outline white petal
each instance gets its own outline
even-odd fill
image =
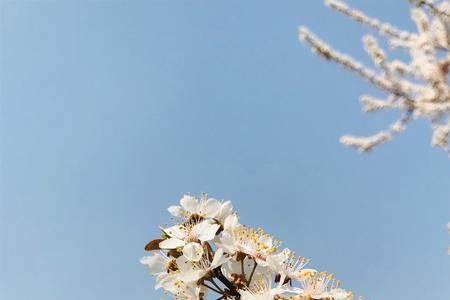
[[[329,295],[330,295],[334,298],[332,299],[341,300],[346,300],[351,299],[351,296],[352,294],[342,289],[338,288],[330,290]]]
[[[171,293],[176,293],[178,290],[175,284],[179,281],[178,274],[174,275],[170,275],[165,277],[161,279],[157,287],[161,287],[166,291],[170,292]]]
[[[186,228],[182,225],[177,225],[164,229],[163,227],[162,230],[170,237],[172,237],[177,238],[182,240],[185,238],[186,234]]]
[[[284,292],[293,293],[298,295],[299,294],[305,293],[303,292],[305,291],[301,288],[288,286],[289,285],[284,285],[282,289],[278,289]]]
[[[182,240],[175,238],[169,238],[159,243],[159,247],[162,249],[175,249],[179,247],[181,247],[185,245],[185,242]]]
[[[265,267],[269,266],[268,265],[268,262],[267,264],[266,260],[263,259],[258,257],[255,257],[255,261],[259,264],[258,265]]]
[[[169,213],[176,217],[182,217],[186,215],[186,211],[180,206],[170,206],[168,209]]]
[[[220,210],[221,204],[218,200],[211,198],[206,201],[207,202],[202,203],[201,210],[200,214],[201,213],[203,214],[208,218],[214,218],[218,215]]]
[[[216,268],[220,266],[226,262],[231,258],[225,255],[224,256],[223,250],[224,249],[220,248],[215,252],[213,260],[211,263],[210,268],[211,270]]]
[[[219,214],[217,217],[218,220],[222,222],[229,216],[233,213],[233,206],[231,202],[232,201],[227,201],[223,203],[222,203]]]
[[[191,243],[186,244],[183,249],[183,254],[189,261],[193,261],[196,262],[200,260],[204,252],[203,247],[198,243],[193,242]]]
[[[236,214],[232,214],[225,219],[224,224],[224,230],[227,231],[231,231],[237,227],[240,226],[239,221],[239,219],[237,215]]]
[[[193,264],[183,255],[176,259],[176,264],[181,273],[187,273],[192,271],[193,269]]]
[[[155,290],[157,290],[161,288],[162,286],[163,281],[161,280],[157,280],[155,284]]]
[[[245,290],[240,290],[239,292],[241,296],[240,298],[243,300],[250,300],[259,299],[256,297],[258,296],[253,294],[249,291]]]
[[[222,234],[220,236],[219,242],[216,243],[218,246],[224,249],[224,251],[231,255],[233,255],[236,250],[235,243],[235,241],[232,235],[227,232],[222,232]]]
[[[141,258],[140,262],[148,267],[152,275],[155,275],[167,272],[167,259],[165,258],[160,254],[155,254],[151,256],[145,256]]]
[[[280,254],[273,255],[269,255],[266,260],[267,264],[268,267],[274,272],[279,273],[282,271],[283,263],[285,259],[283,253],[278,253]]]
[[[182,280],[184,282],[190,284],[188,283],[196,282],[203,277],[207,273],[205,270],[201,269],[202,270],[196,270],[186,273],[184,273],[181,277],[180,275],[180,280]]]
[[[216,224],[212,224],[207,221],[204,221],[194,226],[193,230],[197,235],[200,241],[208,241],[213,240],[217,232],[220,227],[220,225]]]
[[[184,195],[184,196],[180,201],[181,206],[188,212],[192,214],[192,213],[196,213],[198,208],[198,203],[196,199],[192,196],[188,195]]]

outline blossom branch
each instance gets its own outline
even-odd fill
[[[341,0],[326,0],[327,5],[357,22],[373,29],[388,40],[389,44],[394,48],[400,47],[408,51],[411,59],[406,62],[395,60],[389,61],[385,52],[378,44],[377,40],[372,35],[366,35],[363,40],[366,51],[379,71],[372,70],[353,58],[336,50],[321,40],[305,27],[300,27],[299,36],[316,54],[325,59],[336,63],[344,68],[353,72],[372,85],[387,94],[387,100],[381,100],[368,96],[363,96],[361,100],[365,112],[393,109],[402,111],[402,117],[390,126],[389,130],[383,130],[369,137],[358,137],[350,135],[343,136],[340,140],[344,145],[354,147],[361,151],[366,152],[371,150],[375,147],[391,140],[405,129],[407,124],[415,118],[424,118],[430,121],[433,132],[432,145],[441,148],[450,153],[448,142],[450,132],[448,123],[450,118],[450,87],[449,83],[450,53],[443,55],[438,51],[450,49],[450,2],[446,1],[435,2],[430,0],[412,0],[411,16],[417,27],[417,32],[409,32],[399,29],[388,23],[384,23],[350,7]],[[422,7],[427,7],[431,12],[427,11]]]

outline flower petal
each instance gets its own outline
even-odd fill
[[[186,215],[186,211],[180,206],[170,206],[168,209],[169,213],[174,216],[177,217],[182,217]]]
[[[232,214],[225,219],[224,224],[224,230],[227,231],[231,231],[237,227],[240,226],[239,221],[239,219],[237,215],[236,214]]]
[[[185,242],[182,240],[175,238],[170,238],[160,242],[159,247],[162,249],[175,249],[179,247],[181,247],[185,245]]]
[[[161,228],[165,234],[166,233],[169,237],[174,237],[179,239],[182,240],[185,238],[186,234],[186,228],[182,225],[174,225],[176,226],[169,227],[165,229],[163,228]]]
[[[216,268],[220,266],[226,262],[230,259],[230,257],[226,255],[224,255],[223,250],[224,249],[220,248],[215,252],[213,260],[211,263],[210,268],[211,270]]]
[[[192,261],[191,263],[183,254],[176,259],[176,264],[179,270],[183,273],[191,272],[193,269]]]
[[[212,224],[208,221],[204,221],[194,226],[193,230],[197,235],[200,241],[208,241],[213,240],[217,232],[220,227],[220,225],[216,224]]]
[[[191,242],[184,246],[183,250],[183,254],[189,261],[193,261],[196,262],[200,260],[204,252],[203,248],[199,243]]]
[[[268,266],[271,270],[272,271],[276,273],[279,273],[283,271],[283,263],[285,262],[287,258],[285,254],[285,252],[279,252],[281,253],[270,255],[268,256],[266,260]]]
[[[221,207],[218,216],[216,216],[217,219],[221,222],[222,222],[229,216],[233,213],[234,209],[232,204],[231,201],[227,201],[223,203],[222,202]]]
[[[184,282],[189,284],[190,283],[196,282],[203,277],[207,273],[205,270],[201,269],[200,270],[196,270],[186,273],[184,273],[181,277],[180,275],[180,280],[182,280]]]
[[[198,203],[195,197],[188,195],[184,195],[182,199],[180,201],[181,206],[188,212],[192,214],[192,213],[196,213],[198,208]]]
[[[203,214],[205,217],[210,218],[214,218],[219,214],[221,206],[221,203],[216,199],[211,198],[204,202],[202,203],[201,208],[200,214]]]
[[[145,256],[140,259],[140,262],[148,267],[152,275],[156,275],[164,273],[168,272],[167,271],[167,259],[165,258],[160,254],[156,254],[149,256]]]
[[[233,237],[230,233],[226,232],[222,232],[222,233],[219,240],[216,244],[220,247],[224,249],[228,254],[233,255],[236,250],[235,241]]]

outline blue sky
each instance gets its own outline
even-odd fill
[[[11,300],[79,300],[160,299],[146,270],[138,262],[146,242],[158,235],[158,226],[171,222],[165,208],[179,200],[183,193],[207,191],[211,196],[233,200],[245,224],[263,227],[297,252],[312,259],[311,266],[335,273],[348,288],[370,300],[411,299],[447,299],[450,295],[450,258],[445,255],[450,241],[444,226],[450,218],[450,161],[444,152],[429,147],[431,131],[425,122],[418,120],[400,137],[374,152],[364,156],[337,143],[341,133],[371,134],[397,117],[392,114],[362,115],[358,96],[372,90],[353,75],[315,57],[297,38],[297,27],[303,23],[337,47],[368,63],[359,41],[365,30],[326,8],[317,0],[267,1],[263,0],[131,1],[0,1],[0,298]],[[405,1],[373,0],[349,2],[404,28],[413,28]]]

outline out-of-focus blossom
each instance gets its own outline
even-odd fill
[[[391,140],[397,135],[405,130],[406,126],[415,118],[422,118],[428,120],[433,131],[431,142],[432,146],[439,147],[450,153],[450,149],[448,141],[450,133],[450,88],[449,81],[450,59],[450,1],[411,0],[411,16],[417,27],[416,33],[402,30],[390,24],[368,16],[361,11],[352,8],[340,0],[325,0],[326,4],[332,9],[345,15],[354,21],[371,29],[387,40],[392,50],[399,49],[409,54],[409,59],[404,62],[396,59],[390,59],[385,51],[380,47],[376,38],[371,35],[366,35],[363,39],[365,49],[374,64],[374,69],[367,67],[355,59],[334,49],[321,40],[305,27],[300,27],[299,32],[300,39],[310,46],[314,53],[327,60],[333,61],[356,74],[386,94],[386,99],[379,99],[365,95],[361,97],[364,112],[376,112],[384,110],[393,110],[401,112],[399,118],[386,129],[367,137],[363,137],[348,135],[342,137],[341,142],[348,146],[354,147],[363,152],[372,150],[376,146]]]

